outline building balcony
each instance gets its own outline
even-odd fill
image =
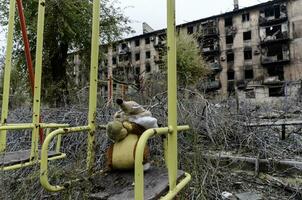
[[[278,76],[270,76],[272,77],[268,77],[264,79],[263,84],[264,85],[282,85],[283,83],[284,82],[280,80]]]
[[[263,65],[278,64],[285,64],[290,62],[290,60],[289,56],[283,56],[285,57],[276,55],[274,56],[262,56],[261,60],[262,64]]]
[[[288,44],[276,43],[273,44],[264,46],[263,46],[261,50],[262,53],[261,60],[262,65],[279,64],[285,64],[289,62],[290,60],[290,55],[289,48]]]
[[[217,27],[206,27],[208,28],[203,28],[202,31],[202,37],[215,37],[219,35],[219,32]]]
[[[219,53],[220,51],[219,46],[204,46],[206,47],[202,47],[202,53],[204,54]]]
[[[266,7],[260,11],[259,24],[261,26],[265,26],[274,24],[278,24],[288,20],[286,3],[280,3],[282,4],[277,4]]]
[[[166,41],[165,40],[163,41],[156,41],[154,44],[154,48],[157,49],[165,49],[166,47]]]
[[[207,81],[202,84],[201,89],[204,91],[209,92],[219,90],[221,88],[221,84],[220,81],[216,80],[214,81]]]
[[[218,63],[209,63],[209,66],[211,70],[216,71],[221,71],[222,69],[221,65]]]
[[[280,18],[270,17],[261,17],[260,15],[259,21],[259,25],[261,26],[265,26],[270,25],[277,24],[287,21],[288,19],[287,15],[283,15],[283,16],[278,17]]]
[[[130,48],[128,47],[123,48],[119,49],[118,54],[121,55],[126,55],[131,53],[130,50]]]
[[[268,45],[273,43],[277,43],[289,41],[289,39],[288,32],[283,32],[283,33],[278,35],[272,36],[268,36],[264,37],[261,41],[261,45]]]
[[[261,44],[263,45],[273,43],[278,43],[289,40],[288,23],[281,23],[283,24],[271,25],[273,26],[260,27],[260,36]]]

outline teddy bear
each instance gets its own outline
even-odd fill
[[[108,123],[106,129],[108,137],[114,142],[107,151],[107,165],[108,169],[128,170],[134,168],[134,159],[136,146],[140,136],[144,133],[143,132],[149,128],[157,128],[157,120],[152,116],[151,112],[146,110],[140,105],[133,101],[125,101],[121,99],[117,99],[116,103],[120,106],[121,110],[114,114],[114,120]],[[146,146],[144,153],[144,164],[148,165],[149,150]]]

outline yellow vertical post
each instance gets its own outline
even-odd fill
[[[90,128],[88,136],[87,162],[87,168],[89,173],[92,173],[95,159],[95,138],[96,124],[95,120],[96,120],[97,97],[97,92],[98,72],[98,68],[99,46],[99,38],[100,10],[100,0],[93,0],[93,4],[92,37],[91,42],[91,55],[90,78],[90,84],[89,99],[89,103],[88,124]]]
[[[41,86],[42,66],[43,44],[44,23],[45,19],[45,0],[39,0],[38,11],[38,15],[37,36],[36,50],[35,71],[34,95],[33,102],[33,120],[34,128],[32,132],[32,146],[30,159],[38,160],[38,151],[39,129],[40,109],[41,101],[40,103],[41,97]]]
[[[8,113],[9,96],[10,84],[11,68],[12,62],[13,42],[14,26],[15,10],[16,4],[16,0],[10,0],[9,14],[8,35],[7,39],[6,56],[4,74],[3,94],[2,103],[1,123],[2,125],[6,124]],[[0,133],[0,152],[4,152],[6,148],[6,137],[7,131],[3,129]]]
[[[169,177],[169,186],[171,191],[176,187],[177,167],[177,78],[176,55],[176,42],[175,19],[175,0],[167,0],[167,55],[168,61],[167,59],[168,69],[168,125],[172,130],[168,136],[168,146],[166,152],[168,156],[168,161],[167,161]]]

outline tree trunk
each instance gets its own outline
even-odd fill
[[[66,43],[60,43],[56,49],[56,50],[52,55],[51,59],[51,63],[52,81],[54,86],[55,86],[53,94],[52,94],[54,101],[55,106],[63,106],[69,103],[68,90],[68,84],[67,77],[66,68],[68,53],[68,44]]]

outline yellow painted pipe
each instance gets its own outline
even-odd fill
[[[99,50],[100,18],[100,0],[93,0],[93,12],[92,27],[91,50],[91,58],[90,75],[89,98],[89,107],[88,120],[88,124],[90,128],[88,136],[87,155],[87,171],[92,175],[94,166],[95,158],[95,143],[96,121],[97,98],[98,71],[98,66]]]
[[[7,120],[8,112],[9,96],[10,88],[10,80],[11,74],[12,60],[13,44],[14,26],[15,22],[14,17],[15,19],[15,14],[16,0],[10,0],[9,13],[8,33],[7,42],[6,53],[5,66],[4,73],[3,94],[2,99],[1,120],[1,125],[2,125],[6,124]],[[6,148],[6,144],[7,140],[6,136],[7,132],[6,130],[1,130],[0,133],[0,152],[4,152]]]
[[[68,124],[64,124],[50,123],[40,123],[40,128],[63,128],[71,126]]]
[[[15,170],[23,168],[37,164],[37,162],[29,161],[31,162],[26,162],[21,164],[17,164],[10,166],[1,167],[0,170],[1,171],[6,171]],[[63,153],[57,156],[54,156],[50,158],[47,159],[50,161],[61,159],[66,157],[66,154]]]
[[[155,135],[165,135],[169,134],[173,131],[172,129],[168,127],[163,127],[165,128],[161,128],[149,129],[144,132],[140,138],[137,144],[135,155],[135,199],[138,200],[144,199],[144,181],[143,162],[143,155],[145,147],[147,143],[148,139]],[[188,130],[191,128],[188,126],[179,126],[176,128],[180,131]],[[168,157],[170,160],[173,155]]]
[[[161,198],[159,199],[162,200],[172,200],[185,186],[189,183],[191,179],[191,175],[187,173],[185,173],[185,178],[178,183],[174,189],[175,190],[169,191],[169,193],[168,194]]]
[[[19,124],[8,124],[0,126],[0,130],[13,130],[28,129],[32,129],[36,126],[32,123],[21,123]],[[60,128],[69,127],[69,124],[59,124],[51,123],[49,124],[45,123],[41,123],[40,126],[42,128]]]
[[[8,125],[0,126],[0,130],[19,130],[28,129],[32,129],[34,128],[34,124],[6,124]]]
[[[168,143],[166,153],[166,157],[168,158],[167,163],[169,178],[169,183],[170,191],[174,190],[176,186],[176,181],[178,164],[178,160],[177,156],[178,152],[177,133],[177,80],[176,45],[176,41],[175,12],[175,0],[167,0],[167,54],[168,76],[168,126],[173,128],[173,132],[168,135],[167,142]]]
[[[30,158],[36,161],[38,160],[39,153],[38,152],[39,130],[40,117],[41,97],[41,78],[42,74],[43,46],[43,41],[45,14],[45,8],[46,4],[45,0],[39,0],[38,7],[38,12],[37,33],[36,50],[35,71],[34,91],[33,104],[33,113],[32,122],[35,126],[32,131],[32,135],[31,154]]]
[[[71,133],[86,131],[90,131],[90,126],[78,126],[80,127],[62,128],[58,129],[52,132],[46,137],[42,146],[41,155],[40,177],[40,182],[43,187],[47,190],[51,192],[57,192],[64,189],[66,187],[59,185],[51,185],[48,180],[48,148],[50,143],[53,139],[55,137],[59,135],[65,135]]]

